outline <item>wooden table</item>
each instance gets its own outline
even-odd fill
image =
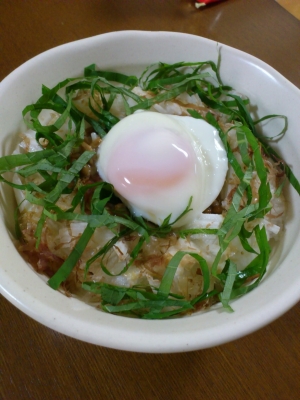
[[[3,298],[1,298],[1,364],[2,382],[0,398],[6,400],[33,399],[143,399],[300,399],[300,303],[277,321],[255,333],[231,343],[203,351],[175,354],[137,354],[97,347],[59,334],[39,324],[20,312]],[[22,0],[0,0],[0,80],[25,61],[43,51],[64,43],[110,31],[131,29],[144,30],[165,30],[191,33],[210,38],[248,52],[270,64],[300,88],[300,22],[273,0],[230,0],[197,11],[192,0],[86,0]],[[4,255],[0,255],[1,264],[6,261]]]

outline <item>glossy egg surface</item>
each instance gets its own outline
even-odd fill
[[[156,224],[161,225],[165,218],[172,214],[170,221],[176,227],[185,225],[191,222],[213,202],[220,192],[224,183],[228,167],[227,155],[216,129],[203,120],[187,116],[177,116],[148,111],[139,111],[123,119],[112,128],[99,146],[97,167],[101,178],[114,186],[116,192],[134,215],[143,217]],[[191,211],[177,221],[176,220],[186,208],[192,196]]]

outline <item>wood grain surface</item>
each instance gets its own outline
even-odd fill
[[[287,399],[296,400],[300,398],[300,303],[272,324],[246,337],[218,347],[195,352],[174,354],[141,354],[112,350],[84,343],[55,332],[30,319],[1,297],[0,302],[0,344],[1,348],[0,371],[0,399],[7,400],[32,399],[191,399]],[[0,0],[0,80],[25,61],[45,50],[64,43],[110,31],[129,29],[144,30],[164,30],[184,32],[204,36],[240,49],[263,60],[275,68],[294,84],[300,87],[300,22],[273,0],[228,0],[196,11],[193,1],[185,0],[60,0]],[[0,264],[5,263],[5,255],[0,254]]]

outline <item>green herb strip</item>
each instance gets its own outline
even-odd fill
[[[150,288],[127,288],[110,285],[100,282],[85,282],[81,285],[84,289],[101,295],[102,306],[103,310],[113,313],[130,313],[135,312],[137,316],[147,319],[161,319],[176,315],[193,309],[195,304],[186,300],[173,295],[170,291],[176,271],[183,257],[188,255],[194,258],[199,264],[203,278],[203,288],[202,293],[197,300],[201,301],[207,297],[207,292],[210,285],[210,275],[208,266],[206,262],[202,257],[195,253],[180,251],[173,256],[166,269],[160,285],[158,289]]]
[[[169,262],[159,288],[147,287],[122,288],[104,283],[86,281],[81,285],[84,289],[101,295],[103,309],[108,312],[128,314],[150,319],[166,318],[192,310],[196,304],[209,298],[218,296],[225,309],[232,311],[229,301],[256,288],[265,273],[270,253],[265,228],[258,225],[251,231],[246,231],[245,222],[262,218],[271,208],[270,204],[271,194],[262,151],[278,163],[296,190],[300,195],[300,184],[291,170],[267,142],[281,137],[287,131],[287,118],[281,115],[268,115],[254,122],[246,107],[249,101],[231,93],[231,88],[222,84],[219,73],[220,57],[217,64],[210,61],[194,63],[181,62],[174,64],[159,63],[146,68],[140,78],[109,71],[97,71],[95,63],[85,68],[84,78],[67,78],[51,89],[42,86],[42,95],[35,104],[24,107],[23,116],[28,127],[36,131],[36,140],[45,139],[49,142],[45,149],[30,153],[0,157],[0,181],[25,192],[25,200],[42,207],[43,211],[35,232],[37,248],[40,242],[44,224],[48,217],[54,221],[65,220],[86,222],[86,228],[65,262],[49,281],[50,287],[57,289],[68,277],[79,261],[95,230],[104,225],[114,233],[114,237],[87,262],[85,272],[86,277],[91,264],[100,259],[99,265],[107,275],[113,275],[105,265],[104,260],[117,241],[134,232],[140,237],[120,275],[124,273],[133,263],[145,242],[152,236],[165,237],[173,232],[170,214],[159,227],[155,227],[140,217],[110,215],[105,206],[115,198],[112,185],[100,182],[77,186],[70,210],[63,211],[55,204],[62,194],[71,193],[76,185],[80,172],[93,156],[95,152],[83,152],[76,161],[71,161],[71,153],[84,139],[86,123],[90,125],[101,138],[120,120],[109,111],[117,96],[121,96],[127,116],[138,110],[148,109],[154,104],[173,99],[182,93],[196,94],[213,111],[207,113],[205,119],[217,129],[226,150],[229,162],[240,182],[233,197],[231,205],[219,229],[184,229],[176,232],[182,239],[194,235],[217,235],[220,248],[211,268],[200,254],[178,251]],[[170,291],[178,267],[185,256],[193,257],[199,265],[203,279],[203,289],[200,295],[188,301]],[[241,272],[231,259],[226,260],[224,268],[220,271],[221,258],[232,240],[238,237],[245,251],[252,253],[255,257]],[[240,165],[227,141],[227,132],[223,132],[213,112],[221,112],[234,122],[241,157],[245,170]],[[256,129],[257,124],[271,118],[284,118],[283,130],[270,139],[259,135]],[[94,118],[78,110],[73,103],[73,96],[82,89],[91,91],[89,106]],[[25,180],[38,173],[44,181],[38,185],[30,181],[23,184],[10,183],[2,174],[15,170]],[[51,125],[42,125],[38,117],[44,108],[58,113],[56,121]],[[255,170],[258,175],[260,182],[258,203],[252,203],[251,181]],[[138,82],[143,89],[153,93],[153,97],[145,99],[130,91]],[[93,193],[90,206],[91,215],[85,214],[85,194],[91,189]],[[56,133],[66,123],[70,133],[63,139]],[[196,110],[189,109],[190,116],[204,119]],[[258,249],[254,249],[248,241],[254,234]],[[17,219],[18,209],[15,214],[17,236],[22,237]],[[177,220],[190,211],[191,201]],[[209,292],[212,282],[211,273],[217,285]],[[65,88],[65,100],[57,93]],[[79,204],[82,213],[73,212]],[[284,182],[277,190],[280,195]]]

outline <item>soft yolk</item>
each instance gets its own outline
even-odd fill
[[[132,132],[126,139],[118,142],[109,159],[107,167],[108,175],[108,181],[112,183],[119,194],[128,200],[135,199],[137,194],[151,195],[173,186],[186,179],[186,177],[196,173],[196,160],[195,153],[189,140],[185,137],[176,134],[167,129],[161,128],[162,129],[142,132]]]

